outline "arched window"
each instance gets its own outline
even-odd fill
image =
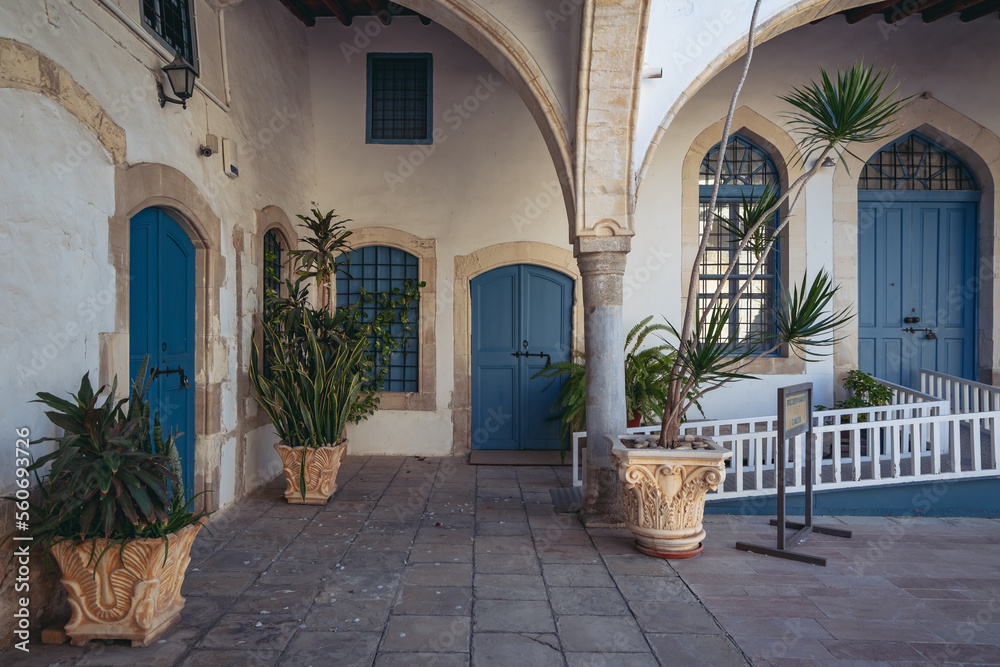
[[[376,314],[378,304],[367,296],[378,293],[401,294],[407,287],[416,288],[419,281],[419,264],[416,256],[395,247],[373,245],[358,248],[347,254],[349,261],[342,264],[337,279],[337,308],[346,307],[360,302],[365,321],[370,323]],[[404,332],[404,324],[397,321],[390,329],[391,335],[397,339],[403,338],[403,342],[388,359],[376,358],[376,372],[382,369],[388,369],[384,391],[395,392],[419,392],[419,357],[418,353],[419,303],[415,299],[410,305],[405,317],[410,332]],[[372,338],[369,345],[374,348],[376,341]]]
[[[275,229],[271,229],[264,234],[263,241],[263,261],[265,297],[265,304],[267,296],[280,296],[284,277],[282,273],[283,249],[281,238]]]
[[[911,132],[878,152],[867,162],[860,176],[859,190],[901,190],[918,191],[979,190],[970,170],[951,153],[931,140],[915,132]]]
[[[769,186],[776,194],[780,186],[777,170],[773,161],[766,152],[739,134],[730,136],[725,152],[715,213],[717,217],[700,269],[699,303],[703,308],[711,300],[736,252],[739,242],[719,219],[737,222],[743,201],[759,198]],[[733,309],[726,335],[744,339],[770,335],[776,330],[771,305],[776,294],[779,266],[779,245],[777,241],[750,286],[740,298],[738,307]],[[714,170],[719,148],[718,143],[706,155],[701,165],[699,177],[699,203],[700,229],[703,230],[708,219],[708,206],[714,181]],[[757,261],[757,256],[747,247],[739,255],[738,262],[722,291],[722,301],[725,305],[735,297]],[[778,217],[776,212],[768,231],[773,233]]]

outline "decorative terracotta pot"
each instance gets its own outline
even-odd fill
[[[288,502],[294,504],[325,504],[336,490],[336,477],[348,443],[346,438],[336,445],[316,448],[290,447],[282,442],[273,446],[282,460],[286,486],[285,497]],[[306,451],[305,484],[306,491],[304,501],[300,488],[300,468],[303,451]]]
[[[638,411],[633,411],[630,418],[627,422],[626,426],[629,428],[640,427],[642,419],[642,414]]]
[[[81,646],[91,639],[130,639],[133,646],[147,646],[178,621],[185,602],[180,591],[190,559],[190,551],[201,524],[189,525],[163,538],[148,538],[128,540],[122,550],[116,545],[105,551],[111,540],[101,538],[76,544],[68,540],[57,543],[50,551],[62,571],[61,583],[67,588],[72,615],[64,630],[74,646]],[[102,557],[95,568],[93,560],[103,553]]]
[[[733,453],[708,439],[700,438],[696,449],[689,444],[676,449],[660,449],[651,447],[658,436],[632,436],[605,437],[612,446],[611,458],[618,470],[623,486],[623,499],[627,526],[636,537],[637,548],[647,554],[665,558],[684,558],[699,554],[705,533],[702,524],[706,493],[717,488],[725,479],[725,463]],[[623,443],[633,441],[646,444],[644,448],[630,448]]]

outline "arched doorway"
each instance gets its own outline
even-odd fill
[[[180,225],[163,209],[151,207],[138,212],[130,221],[129,357],[131,377],[135,377],[145,356],[149,355],[150,372],[156,371],[147,394],[152,411],[158,413],[163,433],[179,433],[176,442],[184,473],[183,486],[190,496],[194,487],[195,400],[195,247]]]
[[[976,317],[978,291],[967,287],[975,282],[980,191],[972,172],[955,154],[915,131],[882,148],[865,165],[858,182],[858,362],[861,369],[895,383],[916,387],[921,368],[975,380],[977,361]]]
[[[471,443],[473,449],[528,450],[559,450],[562,446],[559,421],[553,418],[552,407],[563,381],[532,377],[548,363],[569,360],[572,346],[572,320],[574,279],[552,269],[530,264],[516,264],[491,270],[471,280],[472,330],[472,400]]]

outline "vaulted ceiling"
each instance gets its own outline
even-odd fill
[[[355,17],[376,16],[383,25],[389,25],[393,18],[400,16],[416,16],[425,25],[430,24],[430,19],[388,0],[280,0],[285,7],[308,26],[314,26],[316,18],[327,17],[336,17],[344,26],[350,26]]]

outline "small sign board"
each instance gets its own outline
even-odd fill
[[[812,418],[811,393],[811,385],[798,385],[779,389],[780,398],[779,403],[782,409],[784,438],[791,438],[807,431]]]

